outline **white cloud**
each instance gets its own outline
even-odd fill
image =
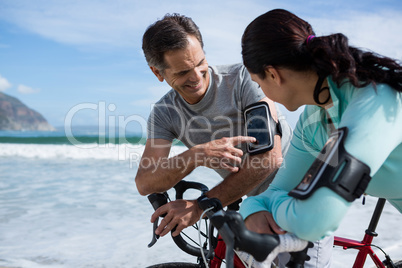
[[[3,0],[3,4],[0,4],[0,18],[17,25],[21,28],[58,42],[81,46],[141,47],[142,35],[148,26],[167,13],[180,13],[192,17],[200,27],[204,36],[213,43],[218,38],[225,41],[217,45],[220,47],[226,44],[231,44],[233,40],[239,41],[241,31],[252,18],[259,14],[263,6],[252,2],[245,5],[243,1],[222,1],[218,2],[210,0],[200,3],[183,4],[178,1],[127,1],[123,0],[105,1],[89,0],[85,1],[77,0],[61,0],[57,1],[39,0],[34,1],[18,0]],[[209,4],[213,5],[214,9],[206,8]]]
[[[402,47],[402,37],[400,27],[402,24],[402,12],[394,10],[384,10],[386,11],[370,12],[362,12],[350,11],[340,16],[338,16],[335,21],[333,18],[312,18],[308,20],[312,25],[315,30],[317,35],[324,35],[341,32],[347,36],[351,45],[361,48],[370,50],[389,57],[400,59],[402,59],[402,52],[400,48]]]
[[[22,94],[32,94],[37,93],[41,90],[37,89],[34,89],[30,87],[20,84],[17,88],[17,91]]]
[[[402,37],[398,28],[402,21],[402,11],[394,5],[400,5],[398,0],[390,0],[387,5],[373,2],[369,5],[362,5],[363,2],[356,1],[353,9],[344,9],[345,5],[349,4],[348,0],[332,3],[327,2],[286,0],[255,1],[242,1],[238,0],[224,1],[206,0],[202,2],[193,2],[189,4],[184,4],[180,1],[128,1],[124,0],[106,1],[89,0],[85,1],[77,0],[61,0],[57,1],[41,0],[32,1],[26,0],[2,0],[0,18],[15,24],[24,29],[60,43],[64,43],[80,47],[99,47],[119,48],[123,47],[137,49],[141,47],[142,34],[149,25],[166,14],[176,12],[192,17],[200,28],[204,38],[208,61],[213,64],[233,63],[241,61],[240,39],[245,27],[257,16],[273,8],[287,8],[311,23],[315,29],[327,33],[334,31],[342,32],[348,35],[357,44],[376,50],[400,57],[400,48],[402,44]],[[326,12],[316,12],[324,9]]]
[[[122,47],[133,47],[134,43],[139,43],[143,32],[149,23],[156,19],[154,16],[158,14],[158,10],[162,9],[169,10],[170,3],[165,1],[159,3],[155,3],[147,1],[128,1],[122,0],[108,1],[86,0],[88,1],[74,0],[61,0],[57,1],[39,0],[34,1],[16,0],[5,0],[1,9],[0,18],[15,24],[22,28],[54,41],[75,45],[93,46]]]
[[[5,78],[0,75],[0,92],[3,92],[12,86],[10,82],[9,84],[9,81]]]

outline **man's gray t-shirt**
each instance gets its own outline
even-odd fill
[[[178,139],[189,148],[201,144],[224,137],[231,137],[245,134],[244,125],[244,120],[242,112],[245,107],[258,101],[265,97],[265,95],[256,83],[252,81],[248,72],[242,64],[237,64],[233,65],[209,66],[210,82],[206,93],[201,101],[195,104],[189,104],[183,99],[179,93],[172,89],[155,104],[148,120],[148,139],[163,139],[171,141]],[[282,153],[285,154],[288,148],[292,133],[291,128],[276,107],[278,115],[282,128]],[[273,176],[269,177],[264,185],[257,187],[249,195],[259,193],[267,188]],[[230,173],[225,170],[215,170],[224,178]],[[245,143],[240,147],[245,151]]]

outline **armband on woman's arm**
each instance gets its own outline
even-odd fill
[[[370,174],[370,168],[364,163],[347,152],[344,147],[344,141],[346,138],[348,129],[345,127],[339,129],[331,135],[321,152],[307,172],[300,183],[296,188],[289,192],[290,196],[300,199],[307,199],[320,187],[327,187],[342,197],[348,202],[352,202],[363,194],[367,187],[371,179]]]

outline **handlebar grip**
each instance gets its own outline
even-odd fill
[[[206,193],[209,190],[207,186],[201,183],[190,181],[181,180],[181,181],[174,186],[174,188],[176,192],[176,200],[179,199],[183,199],[183,195],[185,191],[189,189],[193,189],[201,191],[202,194]]]
[[[168,200],[168,196],[166,192],[162,193],[155,193],[148,195],[148,199],[155,210],[157,210],[159,207],[164,205],[167,204]],[[163,217],[167,214],[163,214],[165,215],[160,215]]]
[[[168,197],[167,193],[165,192],[163,193],[154,193],[147,196],[147,197],[151,204],[154,209],[155,210],[156,210],[161,206],[167,203]],[[156,235],[155,232],[158,226],[158,218],[154,223],[153,225],[152,240],[148,245],[148,247],[152,247],[157,241],[158,238],[159,240],[159,235]],[[165,214],[161,215],[161,217],[162,217],[166,216],[166,212]]]
[[[190,189],[194,189],[199,190],[203,193],[208,192],[208,187],[203,184],[195,182],[190,182],[183,180],[174,186],[176,193],[176,199],[183,199],[183,194],[186,190]],[[201,248],[193,246],[183,239],[180,233],[177,237],[172,237],[177,246],[185,252],[189,254],[194,256],[201,257]],[[162,193],[155,193],[148,195],[148,199],[155,210],[164,205],[168,203],[169,199],[168,192]],[[155,220],[153,228],[153,235],[152,240],[148,247],[150,247],[154,245],[159,237],[159,235],[155,235],[155,231],[158,225],[158,220]],[[210,256],[214,253],[202,248],[206,256]],[[176,226],[171,232],[172,234],[176,230]],[[166,216],[166,213],[160,216],[162,217]]]
[[[280,240],[278,235],[259,234],[248,230],[245,225],[243,219],[240,214],[234,211],[229,211],[223,212],[221,202],[215,198],[209,198],[205,196],[201,196],[197,201],[199,206],[203,211],[211,207],[215,213],[208,211],[207,215],[211,222],[218,230],[222,237],[232,237],[231,233],[234,233],[234,245],[236,249],[250,253],[258,261],[264,261],[272,250],[280,244]],[[226,225],[229,229],[225,228]],[[227,231],[227,234],[223,233]],[[227,243],[230,241],[224,241]]]
[[[245,230],[240,237],[236,240],[235,245],[238,250],[244,251],[251,254],[256,260],[260,262],[264,261],[267,257],[279,244],[279,239],[278,235],[259,234],[248,230]],[[242,245],[238,247],[237,245]]]
[[[261,234],[251,231],[247,229],[242,218],[240,214],[232,211],[227,211],[225,216],[231,219],[228,223],[231,228],[235,234],[235,245],[236,249],[250,253],[257,261],[261,262],[265,260],[270,252],[279,245],[280,241],[279,236],[275,234]]]

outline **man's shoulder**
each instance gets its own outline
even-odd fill
[[[172,111],[176,111],[179,104],[177,99],[178,97],[178,93],[174,90],[172,89],[168,92],[152,105],[151,115],[161,115],[159,116],[166,115]]]
[[[175,90],[171,89],[167,92],[167,93],[160,98],[155,104],[157,105],[160,104],[173,103],[173,101],[176,97],[178,93]]]
[[[210,67],[215,73],[220,74],[236,74],[245,70],[245,66],[241,63],[237,63],[235,64],[217,65],[211,65]]]
[[[218,83],[221,81],[226,81],[230,84],[237,83],[243,84],[245,81],[249,81],[251,79],[249,74],[247,70],[243,64],[239,63],[235,64],[221,65],[211,66],[210,67],[211,71],[211,75],[213,83],[217,82]]]

